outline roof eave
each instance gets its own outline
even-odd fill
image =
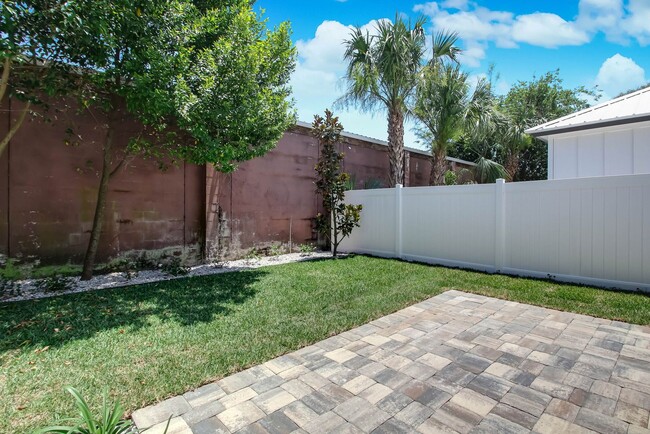
[[[534,137],[539,138],[558,134],[574,132],[597,128],[601,128],[650,121],[650,113],[645,113],[647,114],[624,117],[602,121],[589,122],[577,125],[573,125],[565,127],[538,129],[534,128],[524,131],[528,134]]]

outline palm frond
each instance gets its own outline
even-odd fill
[[[475,178],[480,184],[493,183],[498,179],[502,178],[504,179],[508,177],[507,171],[505,169],[502,165],[490,159],[480,156],[476,162],[476,165],[474,169],[475,173]]]
[[[410,99],[413,95],[426,46],[424,30],[425,18],[420,18],[414,24],[397,16],[394,21],[382,20],[377,22],[372,32],[365,32],[359,28],[354,29],[345,43],[344,60],[348,63],[344,79],[346,90],[343,96],[337,100],[337,105],[346,107],[354,105],[365,111],[372,111],[380,107],[401,112],[407,114]]]
[[[435,64],[439,62],[442,58],[446,58],[455,63],[458,63],[458,56],[462,50],[456,46],[459,39],[458,33],[442,30],[432,35],[432,58],[431,62]]]

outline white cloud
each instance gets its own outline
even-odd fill
[[[296,100],[299,119],[311,123],[314,114],[322,114],[326,108],[332,109],[335,101],[343,92],[341,88],[341,80],[345,72],[346,64],[343,58],[345,50],[343,43],[349,36],[353,26],[348,26],[336,21],[324,21],[317,28],[313,38],[297,41],[296,45],[298,50],[298,63],[291,81],[294,99]],[[387,123],[385,113],[380,112],[374,115],[353,109],[335,111],[347,131],[383,140],[387,139]],[[410,125],[405,125],[405,146],[417,147],[416,138],[412,131]],[[377,19],[362,26],[362,30],[372,33],[376,30]]]
[[[622,24],[630,36],[636,39],[639,44],[644,45],[650,44],[650,2],[647,0],[630,0],[628,7],[629,14],[624,19]]]
[[[517,16],[512,28],[512,34],[514,39],[519,42],[524,42],[533,45],[549,48],[555,48],[560,46],[573,45],[581,45],[589,42],[590,38],[588,34],[584,31],[579,29],[574,23],[566,21],[558,15],[554,14],[537,12],[532,14]]]
[[[469,51],[465,56],[468,61],[468,66],[476,66],[485,56],[485,52],[491,44],[501,48],[517,48],[520,43],[549,48],[587,44],[598,33],[603,33],[611,41],[623,44],[635,39],[641,45],[650,45],[650,0],[579,0],[579,13],[574,19],[568,20],[556,14],[541,11],[530,14],[516,15],[507,11],[492,10],[481,6],[476,1],[466,0],[438,0],[415,5],[413,10],[429,17],[433,28],[437,30],[444,29],[457,32],[464,43],[464,48]]]
[[[468,8],[468,0],[447,0],[443,2],[442,6],[445,8],[464,10],[464,9]]]
[[[625,91],[642,85],[646,83],[645,70],[630,58],[625,57],[617,53],[604,61],[600,68],[597,76],[595,82],[605,93],[606,98],[611,98]]]
[[[325,21],[320,24],[316,30],[314,38],[307,40],[301,40],[297,41],[296,45],[301,62],[301,66],[311,69],[326,71],[339,71],[345,68],[343,61],[343,56],[345,51],[344,42],[351,32],[352,27],[344,25],[336,21]]]
[[[466,42],[465,46],[463,50],[459,56],[459,61],[462,65],[470,67],[479,67],[481,62],[486,56],[487,43],[485,43],[469,40],[471,41]]]

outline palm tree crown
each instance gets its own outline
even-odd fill
[[[347,86],[346,92],[337,102],[343,106],[354,105],[365,111],[387,110],[388,118],[388,132],[390,171],[390,182],[392,186],[404,182],[404,119],[410,112],[419,78],[425,65],[426,45],[426,37],[424,29],[427,20],[423,17],[412,24],[397,16],[394,22],[383,20],[377,23],[372,33],[358,28],[354,29],[346,41],[344,58],[348,64],[345,79]],[[433,62],[443,56],[454,59],[459,51],[454,45],[457,40],[457,35],[449,33],[442,33],[433,38]]]

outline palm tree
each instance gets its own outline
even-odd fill
[[[470,142],[472,138],[484,135],[486,129],[491,128],[494,111],[493,97],[489,82],[484,79],[479,80],[473,92],[470,92],[470,86],[467,73],[462,72],[458,64],[442,63],[425,68],[422,81],[418,87],[414,113],[422,127],[418,128],[417,133],[430,147],[432,158],[432,166],[430,178],[430,185],[444,185],[444,174],[447,167],[446,159],[448,148],[462,137],[468,137]]]
[[[504,166],[510,181],[514,181],[519,169],[520,156],[523,150],[532,144],[532,138],[528,135],[524,133],[524,127],[515,123],[511,118],[506,118],[500,129],[499,140],[505,155],[505,159]]]
[[[424,28],[427,20],[422,16],[413,25],[397,16],[394,22],[384,20],[377,22],[374,33],[366,32],[359,28],[354,29],[344,44],[346,48],[344,58],[348,63],[345,78],[347,90],[337,103],[344,106],[352,104],[365,111],[373,112],[383,109],[387,110],[390,175],[390,185],[402,184],[404,180],[404,122],[410,111],[420,74],[425,63],[426,39]],[[454,59],[459,51],[454,45],[457,39],[455,34],[441,33],[433,39],[433,64],[441,57]]]

